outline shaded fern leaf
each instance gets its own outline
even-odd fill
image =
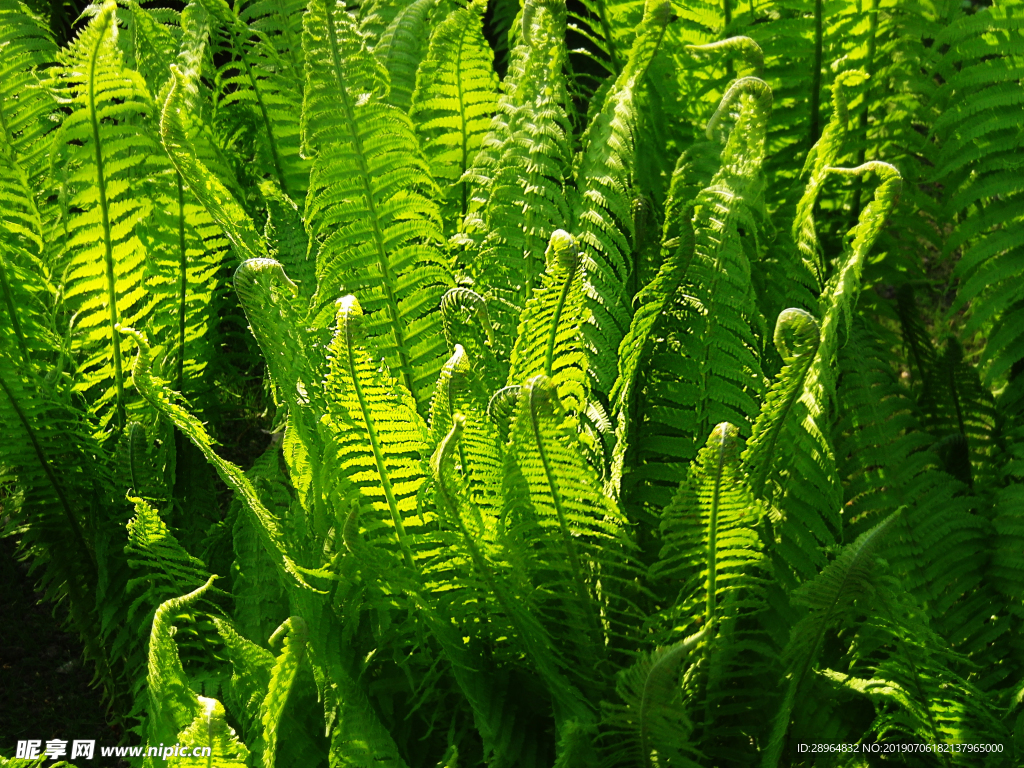
[[[774,768],[778,763],[783,742],[788,730],[796,696],[816,661],[825,632],[838,622],[844,620],[856,600],[869,595],[879,575],[875,557],[886,542],[887,535],[900,516],[897,511],[844,548],[838,558],[812,580],[805,583],[794,593],[794,600],[799,604],[807,607],[809,612],[792,630],[786,652],[789,670],[787,688],[782,704],[775,717],[770,739],[763,754],[762,765],[766,768]]]
[[[703,631],[671,645],[663,647],[641,657],[634,665],[618,674],[615,689],[625,706],[604,704],[605,738],[618,741],[609,751],[608,763],[616,765],[630,764],[648,768],[653,765],[667,765],[689,768],[697,765],[698,753],[690,738],[693,727],[681,702],[680,668],[696,651],[703,637]]]
[[[151,349],[145,337],[133,329],[125,328],[120,331],[135,340],[138,350],[133,372],[133,381],[140,392],[152,406],[168,417],[196,446],[210,462],[227,485],[239,495],[247,512],[253,517],[254,526],[268,552],[290,576],[303,586],[310,588],[296,564],[287,551],[285,542],[277,520],[262,503],[252,485],[237,466],[221,458],[214,452],[211,439],[199,422],[181,406],[172,401],[166,389],[153,380],[150,368]],[[313,574],[319,574],[318,570],[309,572]]]

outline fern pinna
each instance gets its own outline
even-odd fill
[[[766,4],[533,0],[187,1],[169,9],[134,0],[90,4],[72,30],[19,0],[0,6],[0,198],[0,518],[50,600],[61,601],[129,742],[208,748],[214,766],[592,768],[728,766],[1019,765],[1024,741],[1019,633],[1024,616],[1020,436],[1024,435],[1019,281],[1020,3],[793,1]]]

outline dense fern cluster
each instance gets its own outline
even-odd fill
[[[828,0],[761,3],[390,0],[190,0],[178,11],[129,0],[91,4],[71,34],[16,0],[0,5],[0,497],[6,534],[15,536],[49,598],[62,602],[116,714],[138,743],[210,746],[214,766],[582,768],[881,764],[911,766],[1018,765],[1024,757],[1024,494],[1024,309],[1020,190],[1022,7],[1014,0],[967,8],[958,0]],[[238,397],[250,399],[247,417],[271,439],[246,467],[229,460]],[[806,752],[806,744],[856,745],[857,749]]]

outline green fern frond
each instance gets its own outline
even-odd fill
[[[199,710],[191,724],[177,735],[175,745],[182,744],[181,748],[176,755],[168,755],[166,765],[182,768],[196,764],[194,755],[204,755],[211,765],[215,765],[219,768],[245,768],[249,752],[245,745],[240,741],[228,723],[223,705],[217,700],[197,695]]]
[[[482,32],[484,2],[475,2],[450,14],[436,28],[431,36],[428,51],[417,72],[416,89],[412,96],[410,116],[415,126],[435,180],[446,189],[442,215],[445,222],[459,223],[469,208],[469,185],[461,178],[474,164],[475,157],[490,126],[490,119],[497,107],[497,79],[493,67],[493,54]]]
[[[299,0],[272,3],[256,2],[228,4],[227,0],[200,0],[214,22],[224,62],[216,72],[217,112],[227,124],[228,132],[244,135],[244,143],[236,149],[251,156],[256,168],[270,170],[284,193],[293,199],[302,200],[308,188],[310,168],[308,160],[300,154],[300,120],[305,51],[301,44],[301,20],[305,5]]]
[[[568,223],[570,214],[562,188],[570,166],[568,100],[563,69],[565,62],[565,9],[528,0],[521,15],[523,33],[514,48],[495,114],[472,169],[466,177],[474,183],[473,204],[463,226],[465,238],[473,240],[463,257],[477,284],[520,309],[526,302],[543,267],[542,255],[552,232]]]
[[[270,555],[302,586],[312,589],[287,551],[285,542],[276,518],[263,505],[253,487],[240,468],[218,456],[213,449],[212,440],[197,419],[172,400],[167,390],[153,380],[150,370],[150,359],[151,349],[146,338],[132,328],[119,329],[121,333],[132,338],[139,347],[132,375],[136,387],[152,406],[170,419],[181,432],[185,434],[215,468],[226,484],[239,495],[245,508],[253,518],[254,525]],[[321,575],[320,571],[308,571],[314,575]]]
[[[278,731],[283,711],[296,678],[299,666],[304,662],[307,629],[305,621],[301,617],[291,616],[272,634],[269,644],[274,645],[277,638],[284,636],[283,647],[271,671],[267,694],[261,706],[261,720],[263,728],[263,737],[265,745],[262,756],[264,768],[274,768]]]
[[[61,56],[52,86],[72,111],[59,129],[53,162],[61,164],[73,179],[71,204],[82,213],[72,214],[67,224],[69,259],[66,299],[76,312],[77,349],[83,358],[81,389],[88,391],[93,408],[104,427],[112,418],[119,431],[127,426],[128,401],[124,390],[123,343],[113,328],[120,322],[139,324],[149,315],[151,301],[143,287],[146,274],[146,252],[135,226],[152,212],[152,203],[143,191],[159,156],[154,139],[138,124],[155,111],[141,76],[123,67],[117,43],[116,4],[110,0]]]
[[[519,328],[511,358],[508,385],[522,384],[540,374],[550,378],[566,408],[577,417],[582,415],[587,398],[587,359],[577,343],[587,318],[581,265],[582,255],[578,249],[576,238],[561,229],[552,233],[545,257],[547,268],[520,318]]]
[[[156,610],[150,632],[148,674],[148,695],[150,704],[147,715],[146,736],[152,744],[172,744],[178,733],[186,729],[201,713],[201,707],[184,671],[173,636],[174,622],[181,612],[203,597],[217,576],[211,576],[203,585],[187,594],[164,601]]]
[[[572,216],[584,256],[585,281],[591,319],[585,328],[590,354],[589,369],[597,392],[608,394],[614,383],[616,372],[614,353],[628,330],[630,321],[629,300],[626,290],[631,269],[630,259],[633,235],[629,178],[635,162],[634,148],[637,114],[636,96],[648,67],[660,46],[670,14],[668,3],[656,6],[652,3],[646,8],[626,63],[583,137],[583,151],[577,162],[576,181],[578,196],[574,202]]]
[[[351,19],[331,4],[315,0],[306,15],[304,38],[308,74],[303,113],[304,146],[316,153],[305,215],[311,248],[316,250],[318,288],[313,305],[319,327],[327,327],[334,317],[333,302],[344,293],[357,293],[366,312],[366,335],[376,354],[384,357],[424,411],[445,355],[437,305],[452,281],[440,248],[441,234],[435,187],[419,154],[410,122],[399,110],[381,102],[388,80],[376,60],[368,55]]]
[[[680,700],[680,668],[698,649],[706,630],[642,656],[633,666],[617,675],[616,690],[625,708],[608,707],[605,716],[608,738],[613,736],[626,742],[615,746],[611,753],[633,752],[631,763],[649,768],[664,764],[686,768],[697,765],[697,750],[690,740],[693,727]],[[624,755],[613,764],[624,764]]]
[[[788,684],[782,704],[775,716],[771,736],[763,755],[762,765],[766,768],[774,768],[778,763],[783,742],[787,733],[796,696],[817,658],[825,632],[843,617],[857,599],[870,593],[874,581],[877,577],[876,554],[885,544],[889,529],[893,528],[900,515],[898,510],[842,550],[840,556],[816,577],[796,590],[793,595],[794,601],[808,609],[810,613],[792,629],[786,653],[789,664]]]
[[[161,138],[165,149],[190,190],[205,207],[212,218],[221,228],[242,257],[249,258],[267,257],[265,245],[257,233],[253,222],[218,177],[211,173],[197,155],[189,138],[185,121],[185,106],[189,82],[175,64],[172,68],[174,80],[163,107],[160,124]]]
[[[389,75],[390,88],[387,99],[388,103],[407,113],[412,105],[418,70],[430,39],[429,16],[436,11],[437,0],[415,0],[400,8],[383,33],[374,48],[374,55],[379,59]]]
[[[377,367],[360,343],[362,338],[362,310],[355,297],[347,296],[337,303],[337,329],[329,351],[330,370],[325,383],[329,418],[323,423],[332,437],[338,467],[359,490],[372,513],[360,515],[368,536],[392,538],[407,566],[414,569],[413,541],[406,528],[406,520],[416,528],[430,524],[428,520],[418,518],[416,494],[425,476],[422,462],[427,452],[427,432],[408,393],[390,377],[386,367]]]

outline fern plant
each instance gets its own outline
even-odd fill
[[[139,741],[209,748],[211,766],[549,767],[852,765],[977,765],[1021,762],[1022,527],[1019,513],[1021,407],[1015,180],[1020,69],[1018,4],[790,2],[776,4],[405,0],[268,2],[190,0],[178,11],[110,0],[88,7],[66,46],[26,4],[0,10],[0,291],[0,416],[8,437],[0,448],[5,523],[51,599],[64,601],[114,709]],[[228,454],[224,406],[257,369],[265,442],[241,463]],[[855,745],[811,754],[804,744]]]

